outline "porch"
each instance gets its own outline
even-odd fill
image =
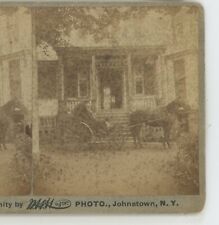
[[[57,94],[58,102],[64,102],[66,106],[66,110],[71,112],[79,102],[85,101],[88,102],[92,111],[98,114],[128,112],[133,111],[138,109],[151,111],[157,108],[158,99],[161,101],[163,97],[162,90],[162,81],[161,77],[163,72],[163,59],[162,54],[165,48],[159,47],[150,47],[138,49],[129,47],[129,48],[61,48],[56,49],[59,57],[57,80]]]
[[[129,113],[136,110],[143,110],[152,111],[156,109],[164,97],[163,84],[163,56],[164,48],[160,47],[150,47],[138,49],[129,47],[129,48],[62,48],[56,49],[58,56],[58,61],[44,62],[39,67],[39,72],[43,73],[39,76],[39,95],[40,107],[39,111],[40,121],[40,129],[43,135],[44,133],[53,135],[53,127],[56,126],[56,116],[63,111],[72,112],[76,106],[83,101],[89,104],[90,109],[98,119],[110,118],[112,123],[118,123],[127,125]]]

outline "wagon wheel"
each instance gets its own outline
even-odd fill
[[[94,133],[90,126],[86,123],[81,121],[82,122],[78,122],[74,128],[74,130],[72,134],[72,137],[75,144],[78,149],[84,149],[91,148],[95,138],[94,137]]]
[[[108,141],[108,148],[114,150],[121,150],[124,145],[125,141],[125,139],[124,130],[122,126],[116,126],[109,132]]]
[[[89,125],[83,122],[77,121],[66,121],[69,123],[65,123],[64,130],[63,128],[62,144],[71,144],[71,146],[75,146],[78,149],[84,149],[91,146],[92,141],[93,143],[94,136],[93,132]]]

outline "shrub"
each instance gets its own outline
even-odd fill
[[[13,167],[16,169],[17,178],[22,185],[30,184],[31,180],[32,170],[32,140],[30,137],[23,133],[20,133],[16,135],[15,140],[15,146],[16,150],[15,157],[15,163]]]
[[[175,160],[175,169],[174,176],[178,183],[179,187],[179,189],[183,192],[185,192],[191,194],[198,194],[199,188],[199,146],[198,139],[197,135],[192,135],[192,134],[188,132],[183,132],[185,133],[181,133],[177,139],[178,151]]]

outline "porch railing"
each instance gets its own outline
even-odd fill
[[[152,111],[156,109],[157,108],[157,104],[156,97],[154,96],[142,96],[144,97],[140,96],[142,97],[137,97],[133,98],[131,103],[132,107],[131,109],[134,110],[143,110]]]
[[[80,103],[84,100],[78,99],[66,99],[65,102],[67,109],[69,112],[73,112],[74,108]],[[89,108],[90,106],[91,108],[91,100],[87,100],[85,101],[89,103],[87,103]]]
[[[135,97],[131,100],[131,110],[145,110],[152,111],[156,109],[157,108],[157,104],[156,97],[154,96],[148,96],[138,97],[139,96]],[[67,109],[70,112],[72,112],[77,105],[83,101],[84,100],[78,99],[66,99],[65,102]],[[92,108],[92,101],[90,100],[85,100],[88,101],[88,108],[89,106],[91,110]]]

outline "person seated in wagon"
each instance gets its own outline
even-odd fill
[[[86,123],[99,133],[102,131],[103,133],[107,133],[113,129],[114,127],[109,118],[107,117],[103,120],[99,120],[97,119],[95,114],[91,109],[91,102],[86,100],[85,100],[78,104],[74,111],[74,114],[77,118]]]

